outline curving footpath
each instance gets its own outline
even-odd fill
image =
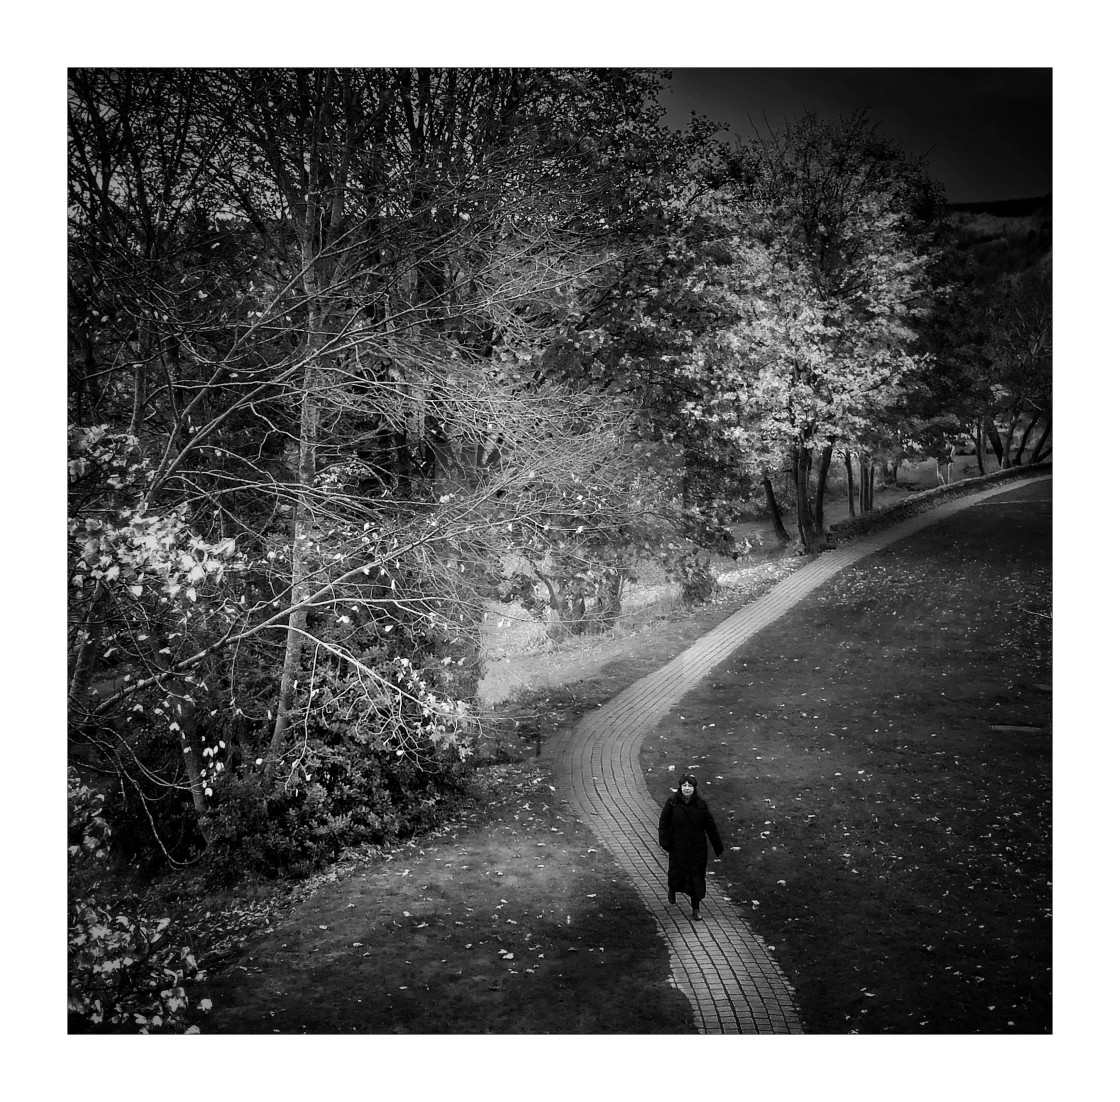
[[[788,577],[759,600],[740,609],[665,666],[636,682],[551,745],[559,785],[570,806],[617,858],[655,918],[670,950],[672,982],[689,998],[700,1033],[788,1034],[802,1032],[793,989],[742,913],[714,882],[704,904],[704,921],[692,923],[688,906],[668,907],[664,859],[656,840],[660,807],[649,794],[638,758],[642,740],[671,708],[714,668],[741,648],[756,633],[847,566],[954,513],[1038,479],[1022,479],[952,501],[820,557]]]

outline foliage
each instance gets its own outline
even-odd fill
[[[1053,340],[1052,327],[1052,275],[1050,265],[1045,263],[1027,272],[1008,276],[993,285],[987,301],[988,323],[986,349],[993,369],[990,384],[990,410],[1002,422],[1013,426],[1023,412],[1031,410],[1048,413],[1051,405]]]
[[[640,168],[632,193],[639,198],[626,217],[608,222],[602,235],[601,278],[580,286],[555,340],[540,358],[540,373],[590,389],[610,400],[624,402],[632,411],[632,455],[660,485],[642,488],[667,524],[659,531],[642,531],[638,544],[658,557],[662,546],[672,552],[674,537],[682,536],[705,545],[725,539],[730,500],[742,491],[740,475],[728,460],[727,442],[687,415],[686,404],[698,396],[694,383],[679,369],[699,338],[728,321],[726,306],[710,288],[727,254],[722,226],[710,219],[702,200],[725,174],[712,123],[695,117],[686,131],[669,135],[657,126],[651,106],[635,121],[629,134],[640,155],[627,161],[627,172]]]
[[[789,468],[797,489],[798,523],[805,547],[820,533],[809,502],[809,469],[814,454],[819,455],[823,482],[834,445],[870,450],[883,413],[917,369],[915,321],[922,316],[929,243],[926,227],[937,208],[937,197],[922,169],[877,135],[862,115],[852,116],[834,127],[811,114],[745,146],[732,162],[733,178],[703,199],[709,220],[723,227],[726,259],[712,274],[711,285],[729,322],[705,333],[681,368],[698,396],[684,406],[696,431],[722,441],[727,463],[757,477]]]
[[[186,1024],[191,1005],[186,985],[204,978],[183,932],[167,917],[157,918],[137,904],[116,900],[110,905],[99,899],[97,873],[104,865],[112,835],[103,813],[104,794],[90,790],[71,768],[68,773],[68,800],[69,816],[68,1007],[71,1032],[198,1032],[198,1027]],[[197,1000],[193,1009],[204,1012],[211,1008],[209,999]]]
[[[70,768],[68,772],[68,853],[72,861],[88,858],[106,859],[111,830],[103,815],[105,798],[104,793],[95,791],[86,784],[82,784],[75,770]]]
[[[593,350],[605,339],[599,323],[579,320],[606,291],[649,226],[650,207],[671,169],[651,102],[661,74],[626,70],[164,70],[74,70],[70,82],[71,738],[75,759],[119,778],[112,797],[117,845],[137,853],[136,829],[155,829],[155,851],[172,863],[195,859],[225,815],[255,817],[243,805],[253,792],[270,836],[285,783],[306,752],[349,755],[356,786],[376,810],[385,799],[365,752],[408,760],[417,792],[450,779],[472,744],[481,616],[512,561],[565,589],[560,615],[574,623],[579,602],[613,601],[653,504],[636,489],[630,403],[595,406],[584,387],[543,370],[548,356],[567,344]],[[319,805],[300,795],[295,853],[270,840],[260,863],[273,869],[318,859],[352,831],[341,825],[303,853],[304,834],[320,830]],[[176,842],[184,809],[198,825]],[[261,758],[262,781],[245,774]],[[223,785],[239,795],[223,806]]]
[[[644,560],[662,562],[695,602],[713,591],[703,552],[719,546],[737,504],[789,471],[804,539],[811,538],[805,460],[815,457],[822,486],[833,444],[870,453],[900,439],[895,411],[918,374],[915,330],[927,307],[934,193],[923,173],[858,117],[834,129],[811,117],[731,155],[714,144],[711,123],[670,134],[660,123],[656,95],[666,75],[641,69],[73,69],[69,78],[69,731],[72,760],[107,784],[105,816],[117,854],[148,868],[211,860],[223,877],[240,863],[272,873],[313,867],[350,843],[412,830],[473,750],[482,617],[490,601],[514,594],[545,608],[560,633],[596,630],[617,618],[624,586]],[[988,341],[989,361],[1012,362]]]
[[[306,735],[300,754],[283,777],[250,763],[236,769],[221,787],[209,819],[210,852],[206,866],[214,883],[233,882],[243,876],[306,876],[334,859],[345,849],[366,845],[381,845],[430,828],[452,804],[465,772],[457,754],[437,771],[432,765],[422,772],[406,758],[374,749],[371,739],[355,731],[343,736],[324,731]]]
[[[1037,423],[1044,423],[1043,442],[1049,432],[1051,402],[1048,357],[1052,235],[1048,205],[1044,200],[1030,217],[1001,217],[952,209],[942,229],[932,313],[922,328],[923,345],[930,358],[894,416],[907,455],[934,455],[948,441],[959,441],[966,435],[981,449],[987,437],[1001,466],[1012,463],[1003,442],[1015,435],[1020,416],[1027,416],[1026,436]],[[1038,447],[1035,462],[1044,456]]]
[[[710,555],[697,549],[674,557],[669,563],[669,578],[680,583],[682,600],[686,607],[693,607],[701,604],[710,599],[716,591],[718,584],[712,569]]]
[[[204,978],[189,947],[180,943],[179,933],[167,918],[158,919],[117,902],[110,909],[87,897],[70,902],[68,930],[68,959],[70,976],[68,1006],[72,1032],[82,1032],[92,1028],[111,1032],[199,1032],[198,1027],[186,1023],[191,1006],[186,985]],[[197,1001],[194,1008],[204,1012],[209,1009],[209,999]]]

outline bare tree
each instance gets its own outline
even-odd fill
[[[75,584],[71,714],[78,741],[96,739],[130,769],[141,729],[171,732],[199,815],[234,740],[294,776],[306,734],[317,724],[359,725],[377,747],[418,762],[469,746],[478,623],[507,557],[529,531],[569,531],[573,547],[634,523],[633,468],[625,457],[626,411],[539,380],[535,366],[575,294],[612,258],[591,216],[603,180],[561,171],[579,144],[543,133],[564,81],[551,76],[531,88],[514,72],[290,71],[183,73],[75,72],[71,91],[72,226],[72,565]]]

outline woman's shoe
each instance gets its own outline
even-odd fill
[[[691,916],[694,921],[702,921],[702,918],[700,914],[699,908],[694,907],[692,911],[692,916]]]
[[[669,904],[674,905],[676,902],[676,891],[670,890],[668,894],[668,898]]]

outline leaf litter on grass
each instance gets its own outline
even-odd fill
[[[691,1009],[683,996],[665,985],[670,963],[650,917],[612,860],[557,799],[544,766],[527,761],[481,771],[478,808],[439,833],[354,862],[340,874],[322,880],[277,926],[279,936],[254,945],[253,962],[260,972],[250,978],[232,968],[212,979],[210,1032],[343,1032],[504,1033],[693,1032]],[[603,967],[612,970],[611,984],[603,986]],[[395,864],[407,860],[408,878]]]
[[[708,759],[718,771],[708,799],[729,824],[723,872],[752,895],[752,924],[775,946],[812,1032],[1048,1032],[1051,1026],[1049,624],[1034,613],[1049,606],[1049,538],[1043,521],[1013,533],[965,513],[850,568],[758,636],[679,705],[642,749],[642,768],[649,779],[671,761]],[[992,717],[1035,715],[1039,728],[1009,736],[991,729]],[[738,723],[710,727],[711,716],[740,716]],[[810,706],[790,707],[804,693],[820,698]]]

